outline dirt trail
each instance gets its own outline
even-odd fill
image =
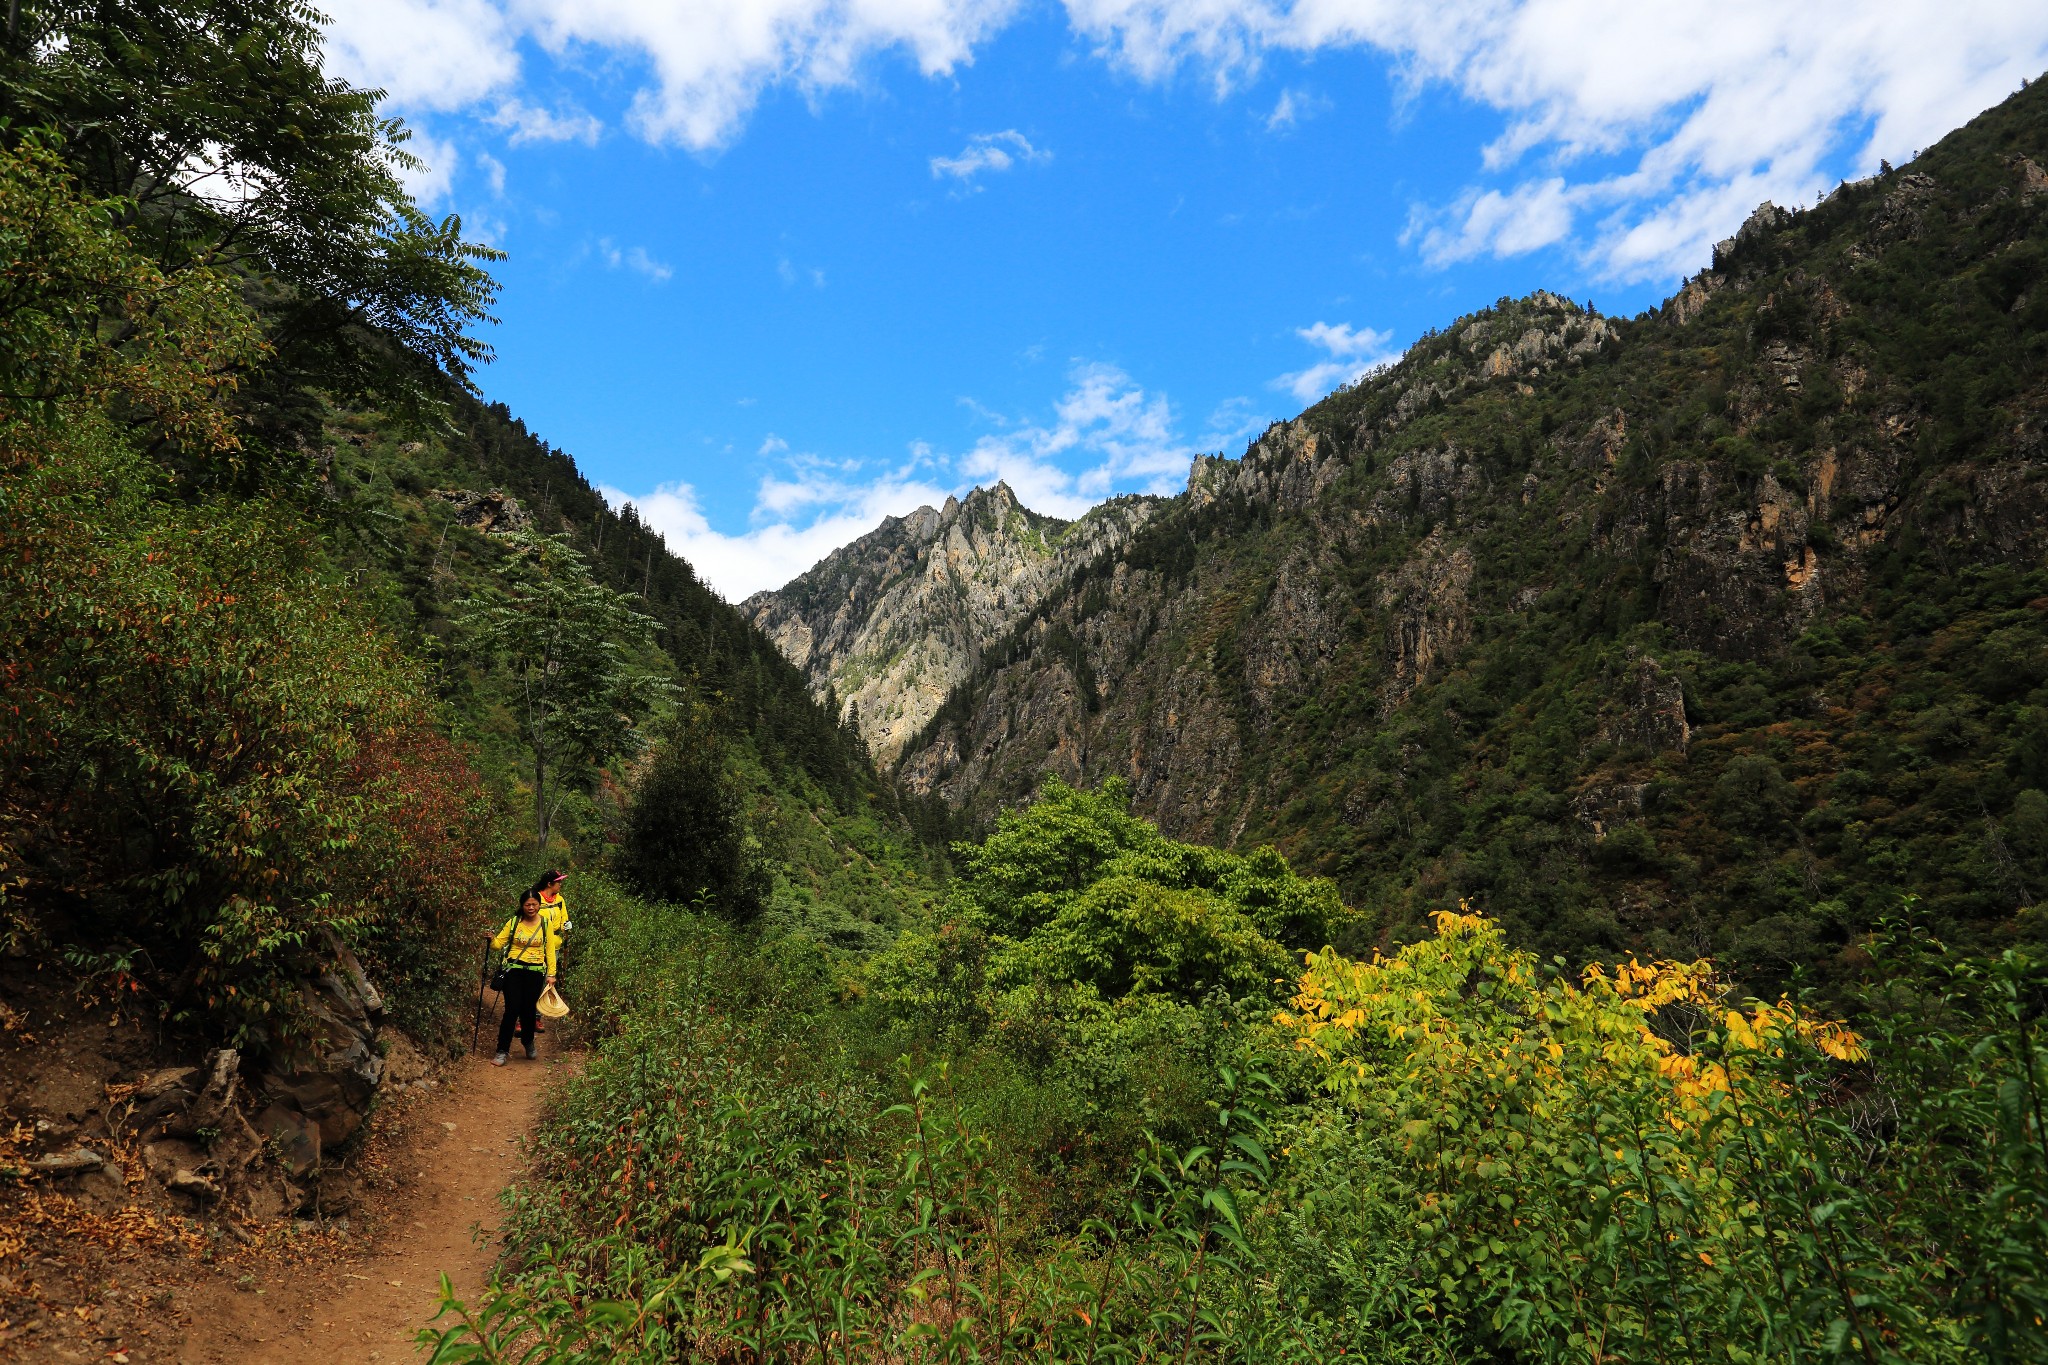
[[[518,1056],[504,1068],[491,1067],[486,1056],[467,1058],[447,1071],[444,1084],[411,1123],[418,1137],[404,1149],[403,1160],[415,1181],[387,1195],[382,1212],[386,1231],[366,1253],[339,1258],[325,1265],[260,1274],[251,1283],[195,1286],[186,1305],[191,1321],[179,1359],[185,1365],[304,1365],[388,1364],[414,1359],[413,1336],[438,1310],[438,1275],[448,1273],[460,1294],[474,1296],[496,1258],[501,1191],[518,1178],[544,1090],[569,1063],[543,1034],[538,1062]]]

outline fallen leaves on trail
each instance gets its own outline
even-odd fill
[[[142,1250],[197,1254],[207,1247],[207,1239],[194,1220],[132,1206],[105,1214],[88,1210],[69,1196],[49,1190],[25,1190],[0,1215],[0,1258],[20,1253],[32,1232],[54,1232],[71,1242],[91,1244],[115,1253]]]

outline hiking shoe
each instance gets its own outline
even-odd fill
[[[502,1067],[508,1063],[509,1057],[507,1052],[500,1051],[495,1054],[492,1060],[492,1065]]]
[[[545,1026],[544,1022],[537,1022],[535,1026],[535,1032],[537,1035],[545,1032]]]
[[[537,1050],[535,1044],[530,1041],[524,1044],[526,1058],[530,1060],[537,1058]]]

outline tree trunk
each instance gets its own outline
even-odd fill
[[[534,751],[535,761],[535,812],[537,836],[537,850],[544,855],[548,846],[549,834],[548,806],[546,800],[544,759],[542,749],[537,744]]]

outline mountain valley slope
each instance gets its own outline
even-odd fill
[[[1428,911],[1468,900],[1547,952],[1716,954],[1758,984],[1847,961],[1878,918],[1908,912],[1939,933],[1979,945],[2042,932],[2032,907],[2048,882],[2048,98],[2037,84],[1919,157],[1797,213],[1766,205],[1664,306],[1633,319],[1608,318],[1546,292],[1501,302],[1422,339],[1397,363],[1265,432],[1239,460],[1197,459],[1186,490],[1055,583],[1002,638],[980,646],[966,675],[895,761],[899,780],[982,821],[1026,797],[1048,771],[1075,783],[1127,778],[1139,811],[1175,835],[1230,846],[1271,842],[1373,913],[1383,942],[1413,937]],[[855,595],[833,625],[842,639],[872,628]],[[918,710],[869,688],[898,724]],[[896,618],[889,638],[914,638],[917,622]]]

